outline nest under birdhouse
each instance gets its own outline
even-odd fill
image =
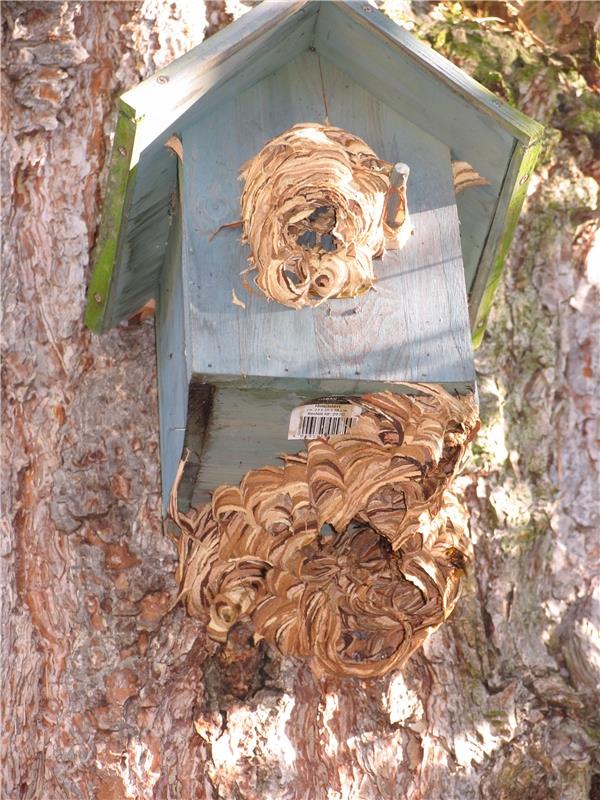
[[[255,283],[269,299],[294,308],[317,305],[327,299],[352,297],[368,290],[374,283],[373,259],[381,258],[385,248],[398,248],[405,241],[408,224],[404,184],[393,186],[393,165],[380,159],[363,140],[339,128],[314,123],[296,125],[270,141],[242,169],[241,176],[245,184],[241,199],[241,210],[244,238],[252,250],[248,261],[256,272]],[[388,205],[395,209],[388,214]]]
[[[206,624],[209,636],[223,643],[234,623],[245,621],[253,626],[256,639],[264,639],[285,655],[307,658],[316,675],[376,677],[400,665],[451,612],[457,599],[462,569],[469,551],[464,512],[448,487],[477,428],[477,412],[472,398],[454,398],[438,387],[418,385],[421,395],[367,394],[356,400],[363,412],[347,435],[309,441],[306,451],[283,457],[283,467],[268,466],[249,471],[238,486],[221,486],[215,490],[211,503],[185,514],[178,512],[174,493],[170,512],[178,527],[180,597],[190,613]]]

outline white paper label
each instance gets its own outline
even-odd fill
[[[287,440],[309,440],[346,434],[362,413],[362,407],[340,398],[323,398],[295,408],[291,414]]]

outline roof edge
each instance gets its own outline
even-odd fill
[[[209,39],[201,43],[121,96],[118,101],[118,115],[100,226],[92,257],[93,269],[88,289],[84,319],[87,326],[95,332],[104,332],[115,323],[110,318],[110,302],[126,221],[127,206],[135,181],[135,167],[141,149],[154,134],[155,122],[163,121],[164,108],[156,99],[164,91],[165,104],[178,118],[205,93],[202,78],[203,69],[215,69],[246,45],[249,37],[257,37],[285,22],[304,8],[303,19],[318,12],[322,0],[265,0],[262,4]],[[483,114],[491,118],[514,138],[515,147],[477,269],[469,300],[474,347],[481,342],[494,295],[524,199],[528,181],[540,151],[543,126],[501,100],[451,62],[375,9],[355,0],[328,0],[390,46],[400,48],[404,54]],[[176,75],[180,86],[181,97],[173,96]],[[181,80],[182,70],[189,73],[189,80]]]
[[[163,90],[171,106],[178,102],[172,98],[173,86],[169,83],[176,73],[180,82],[182,73],[189,69],[190,73],[187,83],[185,101],[181,113],[196,102],[204,93],[201,84],[201,76],[204,71],[218,65],[247,45],[248,38],[255,33],[265,34],[306,6],[314,6],[316,12],[321,0],[263,0],[258,6],[174,60],[123,94],[120,99],[124,107],[128,109],[132,119],[157,112],[156,97],[157,88]]]

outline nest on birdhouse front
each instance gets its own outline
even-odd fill
[[[314,306],[330,298],[349,298],[367,291],[374,283],[373,259],[381,258],[385,249],[399,248],[406,240],[409,226],[405,185],[409,167],[401,165],[401,174],[394,180],[394,165],[380,159],[363,140],[339,128],[314,123],[296,125],[268,142],[242,169],[241,176],[245,184],[241,199],[241,213],[245,243],[249,244],[251,270],[256,269],[255,283],[269,299],[290,307]]]
[[[211,503],[184,514],[177,511],[176,487],[171,498],[170,514],[178,526],[180,596],[191,615],[202,620],[212,638],[223,643],[236,622],[250,622],[257,640],[264,639],[285,655],[307,658],[316,675],[375,677],[401,666],[426,637],[446,619],[457,601],[461,574],[469,552],[465,515],[449,487],[478,425],[474,399],[453,397],[439,387],[418,384],[419,396],[384,393],[365,395],[356,400],[363,412],[346,435],[309,441],[305,452],[283,456],[283,467],[268,466],[249,471],[238,486],[221,486],[214,491]]]

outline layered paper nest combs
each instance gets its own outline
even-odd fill
[[[296,125],[270,141],[242,168],[241,177],[244,182],[241,204],[244,239],[249,245],[251,270],[256,269],[255,283],[269,299],[293,308],[316,305],[328,299],[352,297],[368,290],[374,283],[373,259],[381,258],[385,249],[398,249],[411,233],[406,205],[405,182],[409,168],[403,164],[394,188],[394,165],[379,158],[363,140],[340,128],[312,123]]]
[[[305,452],[283,456],[283,467],[268,466],[248,472],[239,485],[216,488],[211,503],[185,514],[179,513],[173,495],[170,514],[180,528],[178,576],[181,596],[189,613],[203,621],[211,637],[222,642],[235,622],[251,622],[257,639],[264,639],[285,655],[307,658],[316,675],[377,677],[400,665],[451,612],[457,599],[462,569],[469,552],[464,513],[449,487],[477,427],[477,412],[472,398],[454,398],[437,386],[416,385],[420,396],[379,393],[357,398],[363,413],[346,435],[310,441]]]

